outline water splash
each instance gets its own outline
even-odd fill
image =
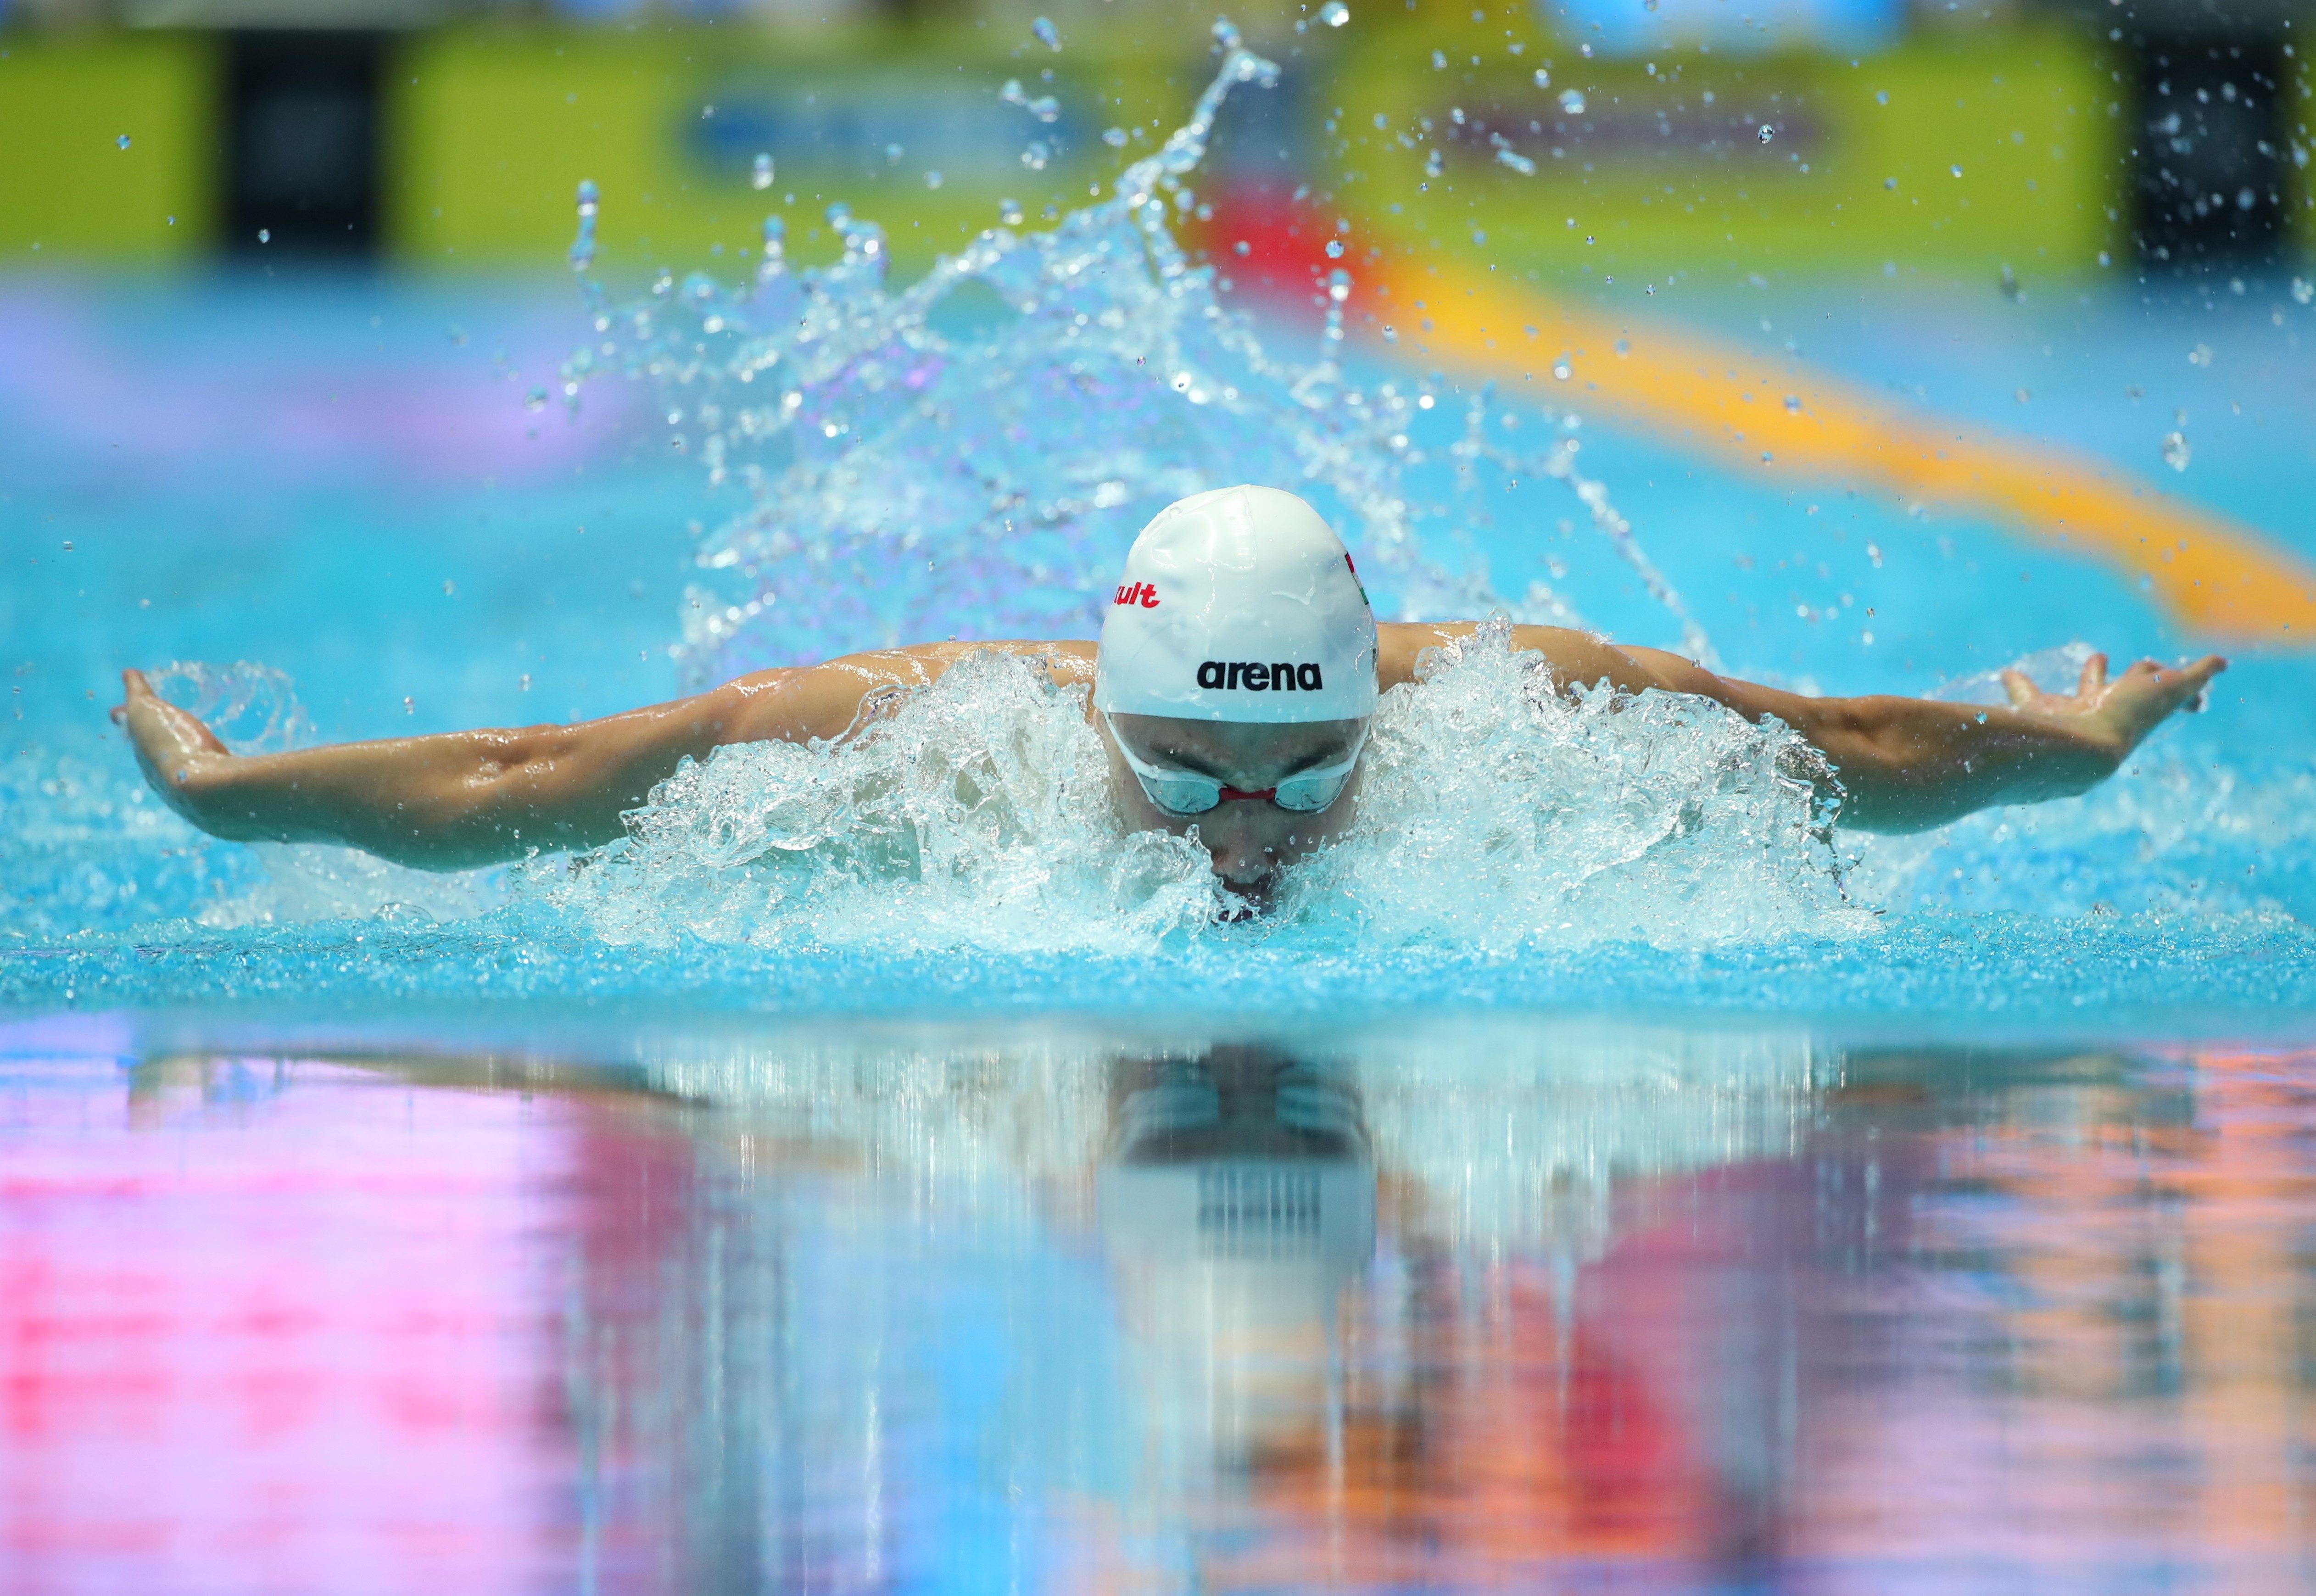
[[[1353,376],[1341,362],[1355,277],[1342,267],[1311,286],[1325,317],[1314,358],[1275,354],[1212,266],[1198,263],[1171,231],[1170,218],[1196,207],[1191,183],[1228,94],[1273,83],[1278,70],[1216,23],[1220,65],[1183,125],[1116,177],[1108,198],[1064,216],[1049,232],[985,231],[906,289],[888,290],[883,232],[837,206],[828,218],[842,248],[835,263],[799,271],[769,245],[752,284],[662,272],[646,299],[597,311],[598,340],[566,367],[566,395],[610,369],[657,384],[676,443],[704,461],[711,485],[744,489],[749,506],[703,537],[683,610],[680,662],[693,683],[868,646],[954,635],[1091,636],[1125,545],[1155,510],[1191,491],[1244,480],[1287,486],[1312,499],[1348,535],[1385,612],[1410,618],[1489,613],[1567,624],[1578,607],[1538,581],[1507,599],[1465,547],[1470,530],[1506,514],[1542,522],[1514,489],[1566,488],[1674,618],[1686,652],[1709,660],[1712,646],[1637,547],[1602,486],[1577,471],[1573,432],[1550,430],[1537,447],[1519,449],[1482,424],[1516,409],[1483,389],[1464,441],[1434,446],[1441,381],[1388,370]],[[966,318],[984,325],[971,338],[943,330]]]
[[[1506,623],[1488,622],[1465,641],[1428,653],[1415,686],[1393,689],[1379,709],[1353,829],[1342,843],[1293,874],[1282,919],[1328,923],[1385,945],[1423,943],[1498,949],[1616,941],[1693,946],[1791,934],[1850,935],[1871,930],[1873,916],[1848,900],[1832,835],[1830,772],[1821,754],[1776,722],[1761,727],[1706,701],[1658,693],[1626,699],[1603,684],[1564,698],[1538,655],[1514,652]]]
[[[965,947],[1030,954],[1073,950],[1132,957],[1219,936],[1259,942],[1290,932],[1301,949],[1574,947],[1619,941],[1690,947],[1789,933],[1853,935],[1874,922],[1847,900],[1829,834],[1823,761],[1790,733],[1692,700],[1622,698],[1604,687],[1563,700],[1537,655],[1514,653],[1504,622],[1427,660],[1422,682],[1385,695],[1351,833],[1287,875],[1279,914],[1252,926],[1219,923],[1225,900],[1202,847],[1187,836],[1126,832],[1113,809],[1102,748],[1085,718],[1083,690],[1056,689],[1035,665],[998,653],[973,655],[851,738],[827,745],[762,744],[721,749],[658,786],[622,841],[588,860],[533,867],[526,887],[612,944],[717,943],[887,954]]]
[[[198,662],[175,662],[147,674],[148,682],[159,696],[198,717],[236,754],[271,753],[310,745],[316,740],[311,718],[297,696],[292,680],[281,670],[246,661],[217,666]]]
[[[575,865],[536,868],[529,878],[548,901],[582,917],[594,934],[614,943],[708,942],[911,951],[952,945],[1129,953],[1198,933],[1223,906],[1205,851],[1191,841],[1157,833],[1126,834],[1113,813],[1102,748],[1084,718],[1082,693],[1058,691],[1038,668],[994,653],[970,656],[860,733],[835,744],[764,743],[721,748],[655,788],[649,806],[629,817],[629,837]]]

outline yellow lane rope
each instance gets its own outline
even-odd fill
[[[1481,376],[1558,387],[1546,373],[1564,360],[1586,410],[1755,469],[1795,470],[1826,477],[1871,480],[1921,504],[1976,513],[2100,560],[2145,585],[2176,622],[2217,641],[2286,649],[2316,647],[2316,570],[2251,528],[2171,498],[2096,458],[1922,415],[1820,373],[1802,386],[1763,371],[1757,357],[1737,346],[1661,326],[1624,326],[1534,289],[1510,290],[1403,259],[1369,265],[1361,282],[1378,323],[1398,323],[1401,337],[1445,363]]]

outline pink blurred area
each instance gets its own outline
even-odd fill
[[[536,1234],[562,1225],[566,1104],[493,1094],[424,1091],[347,1068],[289,1065],[298,1089],[281,1092],[274,1065],[162,1059],[123,1073],[124,1092],[20,1090],[0,1105],[10,1153],[0,1171],[0,1588],[15,1596],[98,1590],[182,1592],[476,1592],[562,1585],[546,1525],[558,1514],[572,1463],[557,1413],[554,1308],[561,1285],[542,1276]]]
[[[555,282],[438,290],[357,278],[181,286],[171,294],[132,299],[99,284],[35,277],[0,282],[0,456],[69,462],[94,473],[200,489],[257,481],[274,490],[370,481],[423,487],[550,474],[603,450],[628,401],[623,383],[597,383],[575,423],[561,402],[560,364],[589,334],[577,294]],[[530,407],[535,388],[553,396],[542,409]]]

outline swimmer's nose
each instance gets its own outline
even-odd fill
[[[1259,844],[1220,842],[1207,844],[1214,873],[1233,886],[1246,887],[1257,885],[1268,879],[1277,869],[1277,860]]]

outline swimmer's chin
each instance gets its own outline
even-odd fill
[[[1219,882],[1222,889],[1215,920],[1222,923],[1242,923],[1260,917],[1271,912],[1276,905],[1276,889],[1279,880],[1275,872],[1252,881],[1239,882],[1225,879]]]

